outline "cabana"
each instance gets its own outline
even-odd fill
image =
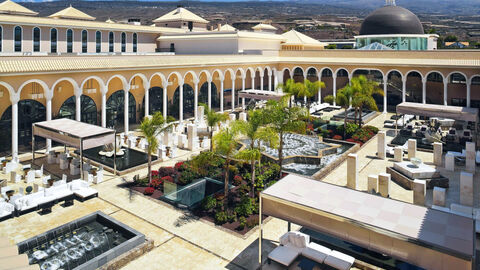
[[[35,136],[38,136],[58,142],[67,146],[79,149],[80,155],[80,170],[81,176],[83,179],[83,150],[105,145],[110,143],[114,143],[114,170],[116,175],[116,130],[104,128],[99,126],[81,122],[65,118],[53,120],[33,123],[32,128],[32,165],[35,160]]]
[[[475,228],[473,219],[382,197],[294,175],[289,175],[262,192],[260,196],[259,215],[259,263],[262,263],[261,247],[263,230],[261,216],[266,215],[278,218],[318,232],[394,258],[426,269],[474,269],[475,261]]]
[[[245,90],[238,92],[238,97],[241,98],[246,99],[244,98],[259,100],[280,100],[285,94],[277,92],[272,91],[252,90],[254,89],[250,90]]]
[[[477,108],[473,108],[453,106],[440,105],[430,104],[423,104],[408,102],[404,102],[396,106],[396,112],[399,114],[409,114],[428,117],[437,117],[446,118],[463,121],[468,121],[478,123],[478,114],[479,110]]]

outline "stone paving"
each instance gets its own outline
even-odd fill
[[[185,211],[179,210],[163,202],[150,199],[121,187],[126,179],[131,179],[135,174],[146,175],[147,169],[142,169],[121,177],[115,177],[111,174],[105,172],[105,182],[94,186],[99,192],[99,197],[87,201],[83,203],[75,201],[75,205],[65,208],[59,204],[55,206],[50,214],[42,215],[35,212],[0,222],[0,237],[5,236],[17,243],[26,239],[95,211],[101,211],[132,227],[154,240],[155,249],[126,265],[124,269],[256,269],[258,265],[258,229],[245,237],[227,231],[206,221],[200,220]],[[359,160],[359,190],[367,190],[367,175],[385,172],[386,165],[391,166],[393,159],[380,160],[376,158],[377,141],[375,137],[357,152]],[[287,222],[270,217],[264,224],[264,240],[262,244],[263,259],[278,243],[278,238],[287,231]],[[439,169],[442,173],[451,180],[447,194],[447,203],[459,202],[459,176],[461,168],[452,173]],[[346,162],[344,162],[325,177],[324,181],[338,185],[346,185]],[[413,203],[412,191],[407,191],[392,181],[391,198]],[[161,163],[162,166],[173,166],[178,160],[185,160],[199,152],[180,151],[178,158]],[[390,114],[381,114],[368,124],[383,128],[383,121],[390,118]],[[417,152],[419,157],[427,164],[433,164],[433,153]],[[432,193],[430,189],[427,193],[427,205],[431,205]],[[264,265],[264,269],[279,269],[278,265]],[[393,139],[393,131],[388,131],[387,136],[387,143]],[[478,208],[479,201],[476,197],[475,204]],[[296,264],[288,269],[298,269]],[[291,229],[299,229],[294,224]],[[474,193],[478,193],[478,184]],[[477,175],[474,182],[479,180]]]

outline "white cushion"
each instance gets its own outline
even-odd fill
[[[355,260],[355,258],[339,252],[337,251],[332,251],[332,253],[328,256],[327,257],[324,262],[325,264],[333,267],[340,270],[346,270],[350,269],[353,264]]]
[[[327,256],[331,254],[333,252],[330,249],[315,243],[311,242],[311,244],[310,242],[304,250],[303,248],[302,255],[305,257],[313,260],[319,263],[323,263]]]
[[[273,251],[269,253],[268,258],[281,264],[285,266],[287,266],[291,265],[293,261],[297,258],[300,253],[298,250],[290,248],[286,246],[278,246],[278,247],[273,250]]]

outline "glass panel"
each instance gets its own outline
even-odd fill
[[[68,53],[72,53],[73,51],[73,31],[70,29],[68,29],[67,32],[67,51]]]
[[[2,50],[3,36],[3,29],[0,25],[0,53]]]
[[[35,27],[33,33],[33,40],[34,52],[39,52],[40,50],[40,29],[37,27]]]
[[[98,31],[96,33],[96,52],[99,53],[101,52],[101,33],[102,32]]]
[[[55,29],[51,29],[51,51],[52,53],[56,53],[57,51],[57,30]]]
[[[21,52],[22,50],[22,29],[20,26],[16,26],[14,30],[14,46],[15,52]]]
[[[121,35],[121,50],[122,52],[126,52],[126,35],[127,34],[123,33]]]
[[[110,53],[114,52],[114,34],[115,33],[111,32],[109,34],[109,52],[112,52]]]
[[[137,41],[138,43],[137,39],[137,35],[135,32],[133,35],[133,52],[137,52]]]
[[[83,30],[82,33],[82,53],[87,53],[88,51],[88,34],[87,30]]]

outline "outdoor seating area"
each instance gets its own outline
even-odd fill
[[[302,256],[311,260],[321,265],[324,264],[339,270],[347,270],[351,268],[355,260],[356,259],[352,257],[337,251],[335,251],[310,241],[310,236],[300,232],[292,231],[286,233],[280,237],[279,241],[280,245],[271,252],[268,255],[269,262],[274,261],[287,267],[291,265],[294,260],[299,256]]]

